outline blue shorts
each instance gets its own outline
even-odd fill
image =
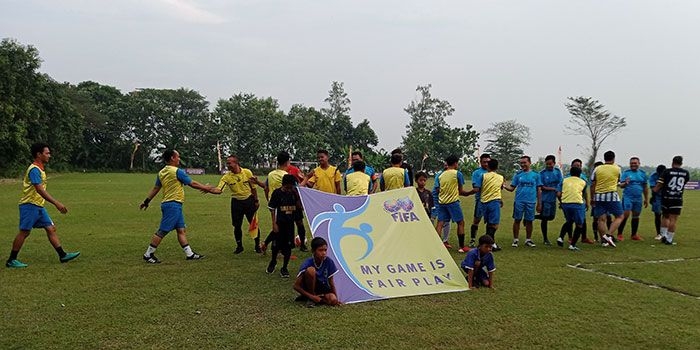
[[[585,221],[586,213],[585,204],[566,203],[562,203],[562,209],[567,223],[572,222],[578,225],[583,225]]]
[[[445,222],[449,222],[450,220],[454,222],[459,222],[463,221],[463,215],[461,206],[459,200],[451,203],[445,204],[439,204],[437,207],[437,216],[439,221]]]
[[[655,200],[651,203],[651,210],[656,214],[660,214],[662,213],[661,200],[659,199]]]
[[[159,231],[166,233],[179,228],[185,228],[185,222],[184,217],[182,211],[182,203],[174,201],[169,201],[161,204],[162,219],[160,224]]]
[[[541,217],[546,220],[553,220],[555,217],[557,207],[556,206],[556,201],[552,202],[542,202],[542,208],[540,214]]]
[[[519,201],[514,202],[513,215],[513,219],[517,221],[523,220],[529,222],[534,221],[535,211],[535,203],[530,203]]]
[[[622,206],[624,211],[631,211],[636,213],[640,213],[642,210],[643,202],[641,198],[637,199],[628,199],[627,197],[623,197],[622,202]]]
[[[619,218],[623,213],[622,206],[620,201],[596,201],[594,208],[594,217],[598,218],[605,215],[612,215]]]
[[[480,200],[481,199],[476,199],[475,202],[474,212],[473,217],[480,220],[484,215],[484,212],[483,205]]]
[[[49,227],[54,225],[45,208],[32,204],[27,203],[19,205],[20,220],[19,227],[19,231],[30,231],[34,228],[44,228]]]
[[[496,199],[485,203],[482,203],[484,212],[484,219],[487,224],[491,224],[496,225],[500,223],[500,218],[501,200]]]

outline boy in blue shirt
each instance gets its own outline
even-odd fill
[[[307,307],[313,307],[319,304],[326,304],[332,306],[339,305],[340,303],[337,297],[336,288],[333,281],[333,277],[338,271],[333,260],[327,257],[327,243],[322,237],[315,237],[311,242],[312,256],[304,261],[300,267],[293,289],[300,294],[296,300],[301,301],[307,300]]]
[[[660,231],[661,225],[662,210],[661,206],[662,198],[661,193],[657,193],[652,191],[650,201],[654,215],[654,219],[656,231],[657,235],[656,234],[655,240],[661,240],[662,236]],[[666,165],[657,165],[656,172],[649,177],[648,185],[652,188],[656,185],[660,177],[666,169]]]
[[[548,155],[545,159],[545,168],[540,173],[541,181],[542,185],[541,190],[541,204],[537,211],[541,213],[535,217],[541,220],[541,229],[543,236],[543,242],[546,246],[551,244],[548,238],[548,221],[554,220],[557,206],[557,188],[561,183],[563,179],[563,175],[559,169],[555,168],[555,163],[556,159],[554,155]]]
[[[623,188],[623,195],[622,204],[624,212],[624,218],[618,229],[618,242],[624,239],[623,231],[629,217],[632,216],[631,225],[632,234],[631,239],[639,241],[643,239],[637,234],[639,225],[639,216],[642,210],[642,206],[648,207],[648,196],[649,188],[647,183],[648,179],[647,175],[643,170],[639,169],[640,165],[640,161],[638,157],[632,157],[630,160],[630,168],[622,173],[621,178],[620,187]]]
[[[530,156],[522,156],[519,161],[522,171],[518,172],[513,178],[510,185],[503,187],[510,192],[516,191],[513,212],[513,240],[512,247],[518,247],[520,226],[521,221],[523,221],[526,229],[526,238],[525,245],[529,247],[537,246],[531,241],[536,206],[540,207],[541,193],[541,182],[539,173],[530,170],[531,160]]]
[[[492,248],[494,241],[492,237],[488,235],[484,235],[479,238],[478,249],[471,249],[467,254],[461,265],[462,268],[467,274],[466,278],[470,289],[482,286],[489,288],[494,288],[494,273],[496,269],[494,258],[492,252]]]

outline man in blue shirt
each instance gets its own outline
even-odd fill
[[[541,221],[541,228],[545,245],[549,245],[551,244],[548,239],[548,221],[554,220],[557,206],[557,189],[563,180],[563,176],[560,170],[554,167],[556,159],[554,155],[548,155],[545,159],[545,169],[540,172],[541,184],[541,204],[536,210],[541,213],[535,217]]]
[[[654,215],[654,219],[656,231],[657,235],[656,234],[655,240],[661,240],[662,236],[660,231],[661,227],[662,207],[661,209],[662,196],[661,193],[657,193],[652,191],[650,201]],[[666,169],[666,165],[657,165],[656,172],[649,177],[648,185],[652,188],[655,186],[659,179]]]
[[[515,191],[515,198],[513,212],[513,240],[512,247],[518,247],[519,239],[520,221],[524,221],[526,232],[526,238],[525,245],[529,247],[537,246],[531,240],[533,228],[533,223],[535,215],[535,207],[540,205],[541,193],[541,182],[539,173],[530,170],[531,158],[528,156],[522,156],[519,161],[522,171],[518,172],[513,178],[510,185],[505,186],[505,189],[511,192]]]
[[[618,229],[618,240],[621,241],[624,239],[623,231],[627,221],[631,214],[632,218],[631,223],[631,239],[639,241],[643,239],[637,234],[639,225],[639,216],[642,210],[643,205],[645,209],[648,205],[648,178],[646,174],[643,170],[639,169],[640,161],[638,157],[632,157],[630,160],[630,168],[622,173],[620,180],[620,187],[623,188],[623,195],[622,204],[624,212],[624,218]]]
[[[484,153],[480,155],[480,167],[472,173],[472,190],[468,192],[474,195],[475,199],[473,219],[473,222],[470,228],[470,238],[469,247],[472,248],[476,247],[476,234],[478,230],[478,226],[483,216],[483,207],[481,201],[481,195],[479,191],[484,173],[488,172],[488,163],[491,159],[489,154]]]
[[[373,167],[365,163],[365,168],[364,172],[369,176],[371,180],[369,190],[369,194],[375,193],[377,188],[378,188],[377,184],[377,180],[379,177],[379,173],[376,172]],[[357,161],[362,161],[364,162],[362,153],[358,151],[351,152],[352,165]],[[347,175],[348,175],[354,172],[353,168],[349,167],[346,171],[343,177],[343,188],[347,190],[347,183],[345,179]]]

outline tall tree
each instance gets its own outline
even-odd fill
[[[625,118],[613,114],[606,110],[604,105],[591,97],[568,97],[569,102],[564,105],[571,115],[569,123],[566,127],[567,131],[574,135],[585,135],[590,141],[589,156],[586,165],[591,172],[596,159],[602,145],[609,137],[618,133],[627,125]]]
[[[461,158],[472,155],[476,149],[476,142],[478,138],[478,133],[472,129],[472,125],[467,124],[464,128],[452,128],[446,123],[446,118],[452,116],[454,109],[448,101],[439,99],[432,96],[430,90],[431,84],[423,86],[418,86],[416,90],[419,94],[418,99],[410,102],[404,110],[410,117],[410,122],[406,125],[407,133],[402,138],[403,152],[409,162],[413,163],[417,167],[423,163],[423,168],[432,170],[441,169],[445,157],[452,154],[456,155]]]
[[[329,150],[332,163],[336,163],[347,157],[347,152],[350,146],[352,146],[354,138],[354,128],[350,117],[351,101],[344,89],[344,83],[333,81],[329,92],[329,96],[323,101],[329,104],[327,108],[322,108],[321,112],[330,122],[330,126],[329,133],[326,134],[327,142],[332,146]]]
[[[518,160],[524,153],[523,147],[529,145],[531,138],[529,127],[519,123],[515,120],[507,120],[505,121],[492,123],[490,128],[483,132],[488,137],[485,151],[489,153],[491,157],[499,160],[500,166],[500,171],[505,174],[510,175],[512,170],[517,168]]]
[[[287,116],[288,124],[288,128],[290,132],[290,152],[294,159],[304,161],[316,161],[316,151],[319,149],[331,149],[331,143],[326,135],[330,134],[331,126],[330,119],[318,110],[312,107],[308,107],[298,104],[294,104],[290,109]]]

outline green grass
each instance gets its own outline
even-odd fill
[[[674,247],[653,245],[653,217],[645,209],[640,230],[646,242],[623,241],[616,250],[582,244],[583,251],[574,254],[558,247],[543,247],[538,223],[535,229],[537,249],[510,248],[512,195],[506,192],[502,224],[496,239],[506,248],[497,254],[496,290],[482,290],[395,299],[327,308],[306,309],[293,301],[292,281],[263,273],[268,258],[254,255],[252,238],[245,237],[245,253],[234,256],[228,196],[203,195],[188,188],[185,212],[190,242],[195,250],[208,256],[202,261],[186,261],[174,236],[167,236],[157,253],[163,264],[149,267],[140,258],[161,217],[157,204],[142,213],[137,208],[154,182],[154,175],[124,174],[50,174],[48,190],[71,210],[66,216],[49,207],[65,249],[82,251],[80,259],[61,265],[42,231],[34,230],[19,257],[31,267],[21,270],[0,269],[0,349],[99,348],[294,348],[364,349],[373,348],[420,349],[488,348],[511,349],[551,348],[587,349],[604,345],[617,349],[662,348],[695,349],[700,338],[700,301],[665,291],[568,268],[566,264],[614,261],[632,261],[697,257],[700,241],[698,236],[700,192],[689,192]],[[696,262],[657,265],[617,265],[604,267],[651,282],[657,282],[698,291]],[[1,181],[0,186],[0,260],[5,261],[17,228],[19,187],[18,181]],[[550,235],[555,237],[562,220],[561,212],[550,226]],[[467,218],[472,213],[473,198],[462,200]],[[271,226],[268,213],[260,215],[263,232]],[[217,183],[217,176],[200,176],[196,181]],[[292,261],[291,270],[297,270],[301,260]],[[460,261],[464,255],[453,252],[454,261]],[[302,260],[309,255],[296,252]]]

